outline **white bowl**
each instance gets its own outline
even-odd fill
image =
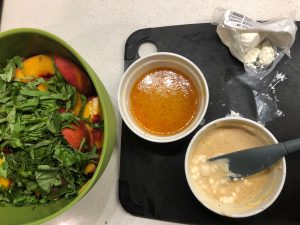
[[[178,140],[190,134],[201,122],[206,112],[208,104],[209,95],[206,81],[202,73],[195,64],[186,58],[177,54],[164,52],[151,54],[136,61],[127,69],[120,83],[118,93],[118,103],[121,116],[128,127],[137,135],[147,140],[154,142],[170,142]],[[191,81],[195,85],[200,103],[198,106],[196,117],[181,131],[171,135],[157,135],[147,131],[137,124],[133,116],[130,107],[130,94],[134,84],[138,79],[146,73],[156,68],[160,68],[161,67],[168,67],[179,71],[186,75]]]
[[[188,147],[185,158],[185,173],[188,184],[195,197],[206,207],[212,211],[218,214],[225,216],[237,218],[247,217],[255,215],[261,212],[269,207],[276,199],[280,193],[283,187],[285,181],[286,173],[286,165],[285,158],[283,158],[278,162],[272,166],[270,176],[271,176],[269,185],[265,186],[262,193],[258,198],[263,200],[258,204],[254,204],[253,202],[249,202],[249,208],[245,207],[246,211],[240,208],[236,208],[236,211],[232,211],[232,208],[224,209],[225,208],[220,209],[219,202],[216,205],[216,200],[212,200],[204,193],[200,191],[197,191],[194,183],[191,177],[190,170],[190,158],[192,153],[196,147],[202,135],[209,129],[226,125],[245,126],[249,127],[260,135],[264,135],[269,141],[274,143],[278,143],[275,137],[264,127],[260,124],[248,119],[232,117],[229,117],[216,120],[208,124],[203,127],[195,134]]]

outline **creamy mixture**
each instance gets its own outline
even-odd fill
[[[208,201],[214,201],[221,209],[230,206],[237,206],[242,207],[260,204],[263,200],[262,195],[266,186],[271,179],[271,168],[246,178],[232,180],[228,179],[229,174],[228,167],[228,163],[224,160],[213,161],[211,162],[206,160],[212,157],[248,148],[271,144],[270,140],[265,137],[254,132],[244,127],[225,125],[226,126],[215,127],[206,131],[200,139],[194,150],[190,156],[189,171],[191,175],[192,182],[198,193],[204,193]]]

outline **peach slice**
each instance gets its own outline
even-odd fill
[[[49,89],[43,84],[39,84],[36,88],[40,91],[46,91]]]
[[[60,55],[56,54],[54,56],[54,63],[57,68],[61,74],[67,82],[75,87],[82,93],[88,96],[91,92],[93,87],[91,82],[86,73],[73,62],[70,60]]]
[[[102,112],[100,107],[100,103],[99,102],[98,97],[94,97],[90,99],[85,106],[83,113],[83,118],[88,119],[89,119],[90,122],[96,123],[102,121]]]
[[[70,127],[63,128],[61,131],[62,134],[65,139],[73,149],[78,150],[79,150],[83,139],[85,139],[88,146],[89,146],[89,134],[85,126],[81,121],[78,125],[76,124],[71,124]],[[80,150],[83,151],[87,149],[84,147],[82,147],[84,148]]]
[[[6,189],[9,188],[12,183],[12,182],[13,181],[8,178],[0,177],[0,187],[2,187]]]
[[[89,180],[84,184],[83,185],[78,191],[78,194],[81,194],[87,186],[90,180]]]
[[[103,144],[103,140],[104,136],[103,130],[98,129],[94,129],[93,132],[94,138],[94,142],[97,148],[98,149],[102,148]]]
[[[84,170],[85,174],[90,174],[95,172],[96,168],[97,167],[95,163],[89,163],[85,166]]]
[[[0,176],[0,187],[5,188],[5,189],[9,188],[12,183],[12,180],[8,179],[10,178],[7,178]],[[1,158],[0,159],[0,166],[5,162],[5,158],[3,157]]]
[[[89,135],[90,144],[90,148],[91,148],[95,145],[98,150],[102,148],[103,144],[103,136],[104,138],[103,132],[102,130],[93,128],[87,124],[86,123],[86,127],[88,131]]]
[[[6,189],[10,187],[12,183],[12,180],[11,179],[0,176],[0,187],[4,188]],[[5,162],[5,158],[4,155],[1,159],[0,157],[0,166]]]
[[[26,83],[40,77],[45,77],[53,75],[55,71],[53,61],[51,56],[42,54],[41,55],[37,55],[29,58],[24,61],[23,63],[23,67],[22,69],[16,68],[15,80],[18,81]]]

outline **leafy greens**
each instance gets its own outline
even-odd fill
[[[75,99],[75,88],[64,81],[58,71],[48,79],[39,78],[29,83],[25,83],[14,81],[14,77],[16,68],[22,68],[22,62],[21,58],[17,56],[9,60],[4,68],[0,70],[0,177],[8,178],[13,182],[8,189],[0,188],[0,204],[11,203],[18,206],[47,203],[62,197],[69,198],[76,196],[79,189],[87,182],[88,178],[84,171],[84,167],[89,162],[97,160],[99,157],[95,149],[85,153],[73,150],[67,143],[61,135],[61,129],[75,122],[79,121],[80,118],[69,112],[74,105]],[[47,91],[40,91],[35,87],[41,83],[47,87]],[[65,109],[65,112],[60,112],[60,109]]]

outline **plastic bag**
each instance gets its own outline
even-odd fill
[[[233,11],[220,8],[217,8],[214,13],[212,23],[217,25],[217,32],[221,40],[229,49],[233,56],[240,60],[244,64],[246,72],[265,75],[271,72],[276,65],[285,54],[290,57],[290,49],[294,42],[297,29],[295,22],[295,13],[260,22]]]

